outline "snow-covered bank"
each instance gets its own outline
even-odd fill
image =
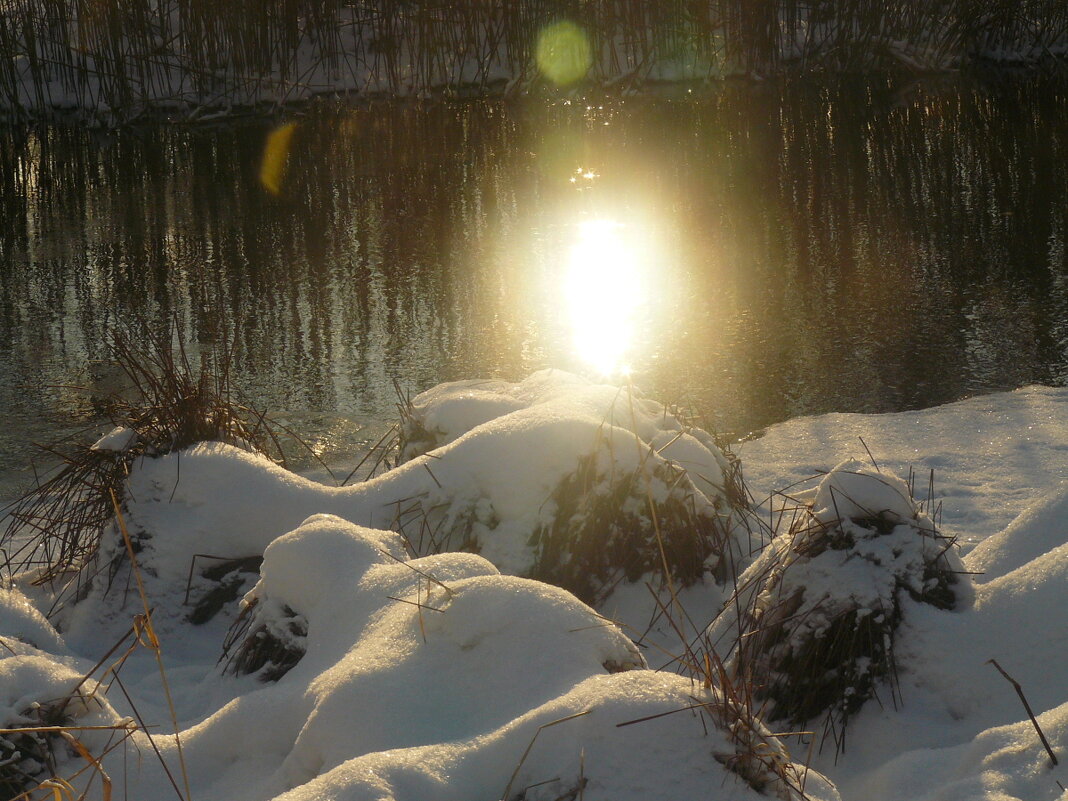
[[[760,544],[749,513],[732,503],[725,479],[732,466],[713,440],[649,401],[558,373],[541,373],[520,384],[469,382],[441,387],[416,399],[407,429],[410,461],[365,485],[340,489],[314,484],[233,448],[211,444],[138,464],[125,503],[169,673],[193,799],[568,799],[797,798],[828,799],[1062,799],[1068,779],[1064,763],[1054,769],[1012,686],[986,661],[993,659],[1019,681],[1054,752],[1068,758],[1068,629],[1057,613],[1068,601],[1068,414],[1068,390],[1033,387],[923,411],[880,416],[834,415],[790,421],[739,447],[753,492],[766,492],[832,468],[850,455],[868,461],[861,436],[879,467],[842,465],[807,507],[820,523],[845,526],[873,559],[892,549],[905,570],[917,571],[940,541],[912,529],[931,524],[892,475],[918,474],[913,493],[933,518],[941,500],[944,531],[969,542],[963,567],[982,576],[958,576],[958,604],[905,603],[893,642],[897,679],[875,675],[876,694],[851,716],[843,752],[818,748],[806,775],[807,743],[775,736],[726,688],[645,667],[667,660],[561,588],[506,573],[532,574],[538,564],[538,532],[563,511],[584,520],[555,493],[589,460],[587,498],[607,493],[629,516],[594,520],[587,529],[642,531],[643,499],[667,506],[674,491],[730,521],[726,546],[744,569]],[[126,569],[119,564],[106,594],[106,570],[85,599],[68,605],[57,634],[15,589],[0,597],[0,693],[7,723],[37,722],[128,629],[138,604],[122,600]],[[118,671],[179,787],[178,757],[152,656],[141,648]],[[175,793],[143,731],[102,761],[116,791],[147,800]],[[200,603],[215,584],[232,584],[233,598],[204,626],[188,623],[183,597],[194,553],[234,559],[262,552],[258,578],[235,567],[219,579],[194,570],[189,605]],[[68,724],[116,726],[133,710],[116,685],[96,700],[67,704]],[[724,601],[715,548],[702,555],[706,571],[682,595],[691,612]],[[457,541],[482,552],[411,556],[410,547],[419,535],[438,537],[459,521]],[[220,668],[214,664],[243,592],[247,622]],[[624,576],[604,598],[632,605],[645,588]],[[646,490],[612,495],[615,480],[645,471]],[[111,729],[78,734],[93,755],[104,751]],[[398,533],[398,512],[420,498],[418,522]],[[848,521],[876,516],[892,526],[866,534]],[[68,776],[87,763],[71,749],[57,767]],[[849,550],[836,550],[840,568],[859,576]],[[638,579],[655,581],[655,564],[641,561]],[[926,503],[927,471],[937,464],[933,499]],[[656,467],[684,470],[657,485]],[[642,550],[641,535],[623,548]]]

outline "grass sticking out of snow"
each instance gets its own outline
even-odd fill
[[[130,470],[138,459],[176,452],[202,441],[222,441],[284,461],[279,435],[289,432],[271,423],[263,413],[236,402],[229,380],[229,356],[224,347],[193,362],[183,345],[172,345],[173,332],[147,337],[115,330],[110,345],[111,357],[129,381],[127,390],[105,398],[106,413],[116,428],[92,444],[79,442],[45,447],[45,451],[60,460],[60,466],[9,507],[7,527],[0,534],[0,545],[5,555],[5,570],[11,573],[36,570],[36,583],[67,583],[70,597],[78,597],[99,566],[93,566],[105,528],[114,521],[112,495],[123,499]]]
[[[780,516],[780,533],[736,580],[721,588],[709,580],[672,594],[650,582],[618,591],[625,619],[649,618],[625,606],[648,587],[676,650],[669,670],[646,670],[654,639],[638,646],[611,622],[561,589],[501,572],[483,556],[453,552],[413,558],[399,533],[357,524],[355,518],[389,521],[388,501],[427,489],[486,499],[518,528],[588,451],[586,435],[602,421],[604,393],[560,375],[541,375],[534,383],[497,387],[469,403],[472,386],[444,388],[426,409],[429,430],[446,434],[431,465],[442,486],[433,484],[420,458],[356,488],[314,487],[270,463],[226,446],[197,446],[184,454],[182,482],[174,493],[174,455],[138,463],[130,483],[140,500],[121,513],[156,532],[126,565],[142,564],[146,594],[155,604],[153,630],[178,634],[167,650],[182,663],[169,671],[193,798],[287,799],[576,801],[697,798],[841,801],[828,773],[848,799],[1055,799],[1063,796],[1065,745],[1068,741],[1063,639],[1046,614],[1065,605],[1064,488],[973,552],[988,575],[973,587],[905,483],[864,465],[839,465]],[[92,595],[61,618],[62,636],[14,589],[0,592],[0,718],[18,738],[54,719],[85,751],[61,734],[49,747],[55,764],[34,775],[32,801],[69,797],[90,799],[113,798],[184,798],[170,711],[158,686],[150,629]],[[765,720],[779,701],[767,694],[784,662],[843,622],[843,636],[895,602],[901,614],[886,650],[897,664],[898,682],[857,658],[847,702],[868,675],[873,689],[905,699],[899,709],[879,708],[874,696],[849,718],[850,746],[846,754],[816,753],[819,732],[800,744]],[[248,595],[250,632],[301,618],[300,659],[279,681],[261,683],[211,670],[224,625],[192,626],[181,605],[189,552],[203,550],[208,537],[229,555],[262,552],[260,580]],[[660,412],[637,427],[651,449],[705,474],[699,487],[721,484],[713,452],[698,448],[697,433],[667,430]],[[948,430],[931,447],[959,447],[970,461],[960,475],[1002,479],[1005,471],[965,437],[975,426],[974,401],[922,414]],[[1068,392],[1041,389],[984,400],[1000,419],[1017,406],[1018,433],[1048,418],[1059,433]],[[823,419],[786,424],[813,428],[821,445],[805,450],[780,439],[778,475],[796,465],[831,464],[842,448],[827,444]],[[569,402],[501,421],[539,381],[561,389]],[[492,466],[521,464],[542,479],[517,496],[489,482]],[[589,413],[550,441],[541,422],[581,403]],[[916,414],[862,418],[865,423],[914,436]],[[1065,455],[1061,436],[1038,451],[1054,485]],[[615,455],[628,457],[621,475],[639,468],[632,431],[624,431]],[[826,654],[806,665],[801,683],[852,668],[821,663]],[[707,630],[702,624],[733,588],[726,612]],[[211,575],[227,583],[236,563],[216,565]],[[1029,465],[1036,450],[1015,437]],[[1015,693],[991,659],[1021,687]],[[793,762],[785,744],[815,769]],[[514,469],[501,479],[514,491]],[[85,672],[78,659],[100,662]],[[800,592],[800,607],[783,607]]]
[[[684,471],[666,462],[650,467],[648,476],[643,469],[614,473],[604,471],[602,454],[596,452],[582,458],[576,470],[561,479],[550,499],[555,506],[552,522],[536,530],[530,541],[538,551],[532,577],[563,587],[595,606],[602,602],[620,581],[634,582],[650,574],[660,577],[661,582],[676,581],[682,588],[694,584],[709,570],[722,577],[730,536],[725,515],[712,505],[698,504],[692,483]]]
[[[787,517],[788,527],[741,577],[734,605],[713,624],[714,637],[731,640],[731,671],[754,684],[756,696],[767,705],[766,718],[802,726],[814,723],[833,739],[838,750],[843,747],[847,722],[868,701],[879,696],[879,689],[888,687],[895,707],[898,699],[895,636],[909,603],[923,603],[945,611],[970,603],[971,594],[952,540],[939,534],[931,521],[913,501],[907,484],[852,460],[836,467]]]
[[[306,650],[307,620],[286,605],[282,606],[280,615],[274,618],[258,619],[257,610],[259,603],[258,599],[253,599],[245,605],[229,631],[223,645],[221,661],[225,671],[238,675],[256,674],[262,681],[277,681],[299,662]]]
[[[160,653],[147,609],[86,673],[78,677],[60,656],[49,655],[26,639],[18,638],[3,644],[11,656],[0,661],[0,787],[4,798],[19,801],[43,801],[47,799],[81,800],[91,796],[98,782],[100,797],[107,801],[112,795],[112,778],[103,765],[112,752],[129,748],[128,741],[137,734],[144,734],[179,798],[189,798],[187,781],[184,797],[119,674],[133,654],[145,647]],[[116,686],[126,700],[134,717],[119,717],[107,700],[107,693]],[[27,603],[16,590],[7,590],[6,605]],[[50,650],[65,651],[61,640],[48,645]]]
[[[489,497],[458,503],[444,486],[449,447],[490,428],[536,424],[544,435],[500,465],[505,478],[514,470],[516,488],[531,485],[529,464],[539,451],[550,451],[555,465],[551,484],[539,479],[538,494],[529,501],[531,524],[522,535],[531,560],[518,573],[564,587],[590,604],[599,605],[621,584],[649,577],[664,587],[686,588],[710,575],[721,583],[730,572],[738,550],[736,526],[749,520],[747,496],[738,463],[721,443],[680,412],[644,398],[635,387],[597,386],[560,372],[544,371],[515,384],[498,381],[468,381],[442,385],[412,399],[400,393],[399,459],[407,463],[422,457],[422,467],[439,490],[430,501],[419,496],[398,501],[392,527],[402,532],[417,555],[460,549],[491,554],[492,538],[507,522]],[[554,435],[561,421],[582,421],[581,428]],[[559,447],[546,446],[549,435],[560,437]]]

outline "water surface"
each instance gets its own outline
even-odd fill
[[[99,395],[116,385],[106,343],[114,326],[160,331],[175,325],[192,354],[236,338],[232,378],[252,402],[285,416],[329,454],[372,435],[373,423],[393,415],[394,383],[416,392],[443,380],[484,376],[514,379],[548,365],[617,379],[623,367],[648,394],[690,407],[714,427],[739,434],[797,415],[830,411],[881,412],[926,406],[1029,383],[1064,384],[1068,375],[1068,96],[1057,82],[1034,76],[1020,79],[734,85],[660,97],[316,106],[282,119],[232,122],[214,127],[156,126],[114,133],[60,127],[7,130],[0,141],[0,405],[0,471],[8,488],[32,455],[31,444],[98,423]],[[266,137],[283,121],[298,122],[280,195],[264,190],[259,174]]]

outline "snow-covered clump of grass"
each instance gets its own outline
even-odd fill
[[[190,717],[188,696],[174,736],[158,731],[161,701],[143,701],[148,682],[136,655],[141,639],[109,665],[107,656],[84,673],[25,643],[17,644],[24,652],[0,661],[0,699],[8,731],[0,743],[6,761],[0,784],[12,796],[68,787],[72,797],[188,797],[254,799],[373,799],[377,801],[494,798],[510,801],[682,797],[841,801],[831,782],[793,761],[781,740],[723,687],[649,670],[638,648],[620,629],[562,588],[501,573],[476,553],[445,553],[412,558],[401,535],[318,513],[271,543],[264,553],[260,579],[244,599],[249,624],[235,640],[230,668],[208,673],[193,690],[198,711]],[[24,599],[13,593],[5,601],[5,631],[21,631],[63,653],[66,644],[41,616],[26,611]],[[204,630],[171,615],[172,644],[191,655]],[[146,610],[134,628],[155,647],[155,614]],[[108,700],[116,686],[139,724],[121,716]],[[74,628],[90,629],[89,606],[71,620]],[[179,669],[173,683],[181,689],[188,670]],[[260,682],[228,674],[253,672]],[[287,662],[272,661],[284,650]]]
[[[968,608],[974,594],[952,540],[939,534],[930,518],[917,506],[905,481],[851,459],[836,466],[803,498],[787,531],[782,532],[738,580],[744,592],[710,628],[712,642],[734,637],[732,669],[754,681],[757,697],[767,701],[767,718],[803,725],[823,716],[825,732],[834,735],[840,746],[847,720],[886,685],[896,702],[894,636],[910,604],[924,604],[943,610]]]
[[[501,509],[509,501],[475,457],[527,445],[534,460],[527,481],[560,442],[541,443],[512,417],[521,407],[488,418],[374,481],[341,490],[310,482],[242,449],[209,443],[134,464],[122,509],[145,597],[137,608],[105,603],[96,587],[53,627],[41,613],[53,602],[48,584],[0,594],[0,788],[8,796],[32,789],[31,799],[68,797],[253,801],[472,801],[630,801],[807,799],[871,799],[1055,801],[1063,796],[1068,728],[1068,673],[1063,670],[1065,640],[1055,612],[1065,606],[1068,575],[1066,389],[1034,388],[923,411],[879,416],[837,415],[791,421],[742,446],[749,465],[784,484],[834,463],[859,434],[872,443],[883,472],[853,462],[822,473],[818,486],[796,497],[797,515],[740,579],[725,614],[700,639],[681,635],[674,655],[633,643],[610,621],[563,589],[501,572],[483,553],[413,554],[403,533],[365,522],[392,521],[397,500],[413,489],[426,493],[468,481]],[[792,669],[804,669],[799,690],[817,696],[823,678],[844,677],[832,716],[851,703],[849,751],[821,750],[762,718],[780,702],[768,693]],[[971,529],[988,538],[964,557],[968,569],[986,574],[964,579],[954,550],[895,477],[914,463],[917,431],[925,432],[930,465],[949,475],[944,518],[963,539]],[[186,614],[215,580],[227,582],[252,565],[243,630],[235,629],[228,668],[217,666],[224,621],[197,626]],[[842,665],[803,661],[804,654],[836,654],[806,643],[850,641],[859,620],[893,620],[895,602],[901,619],[882,639],[899,672],[878,672],[871,654]],[[683,633],[723,600],[723,588],[704,581],[659,602],[658,611]],[[897,708],[855,699],[867,676],[874,693],[893,688]],[[191,553],[226,557],[189,578]],[[807,772],[791,758],[784,741],[816,766]],[[494,452],[487,431],[516,436]],[[110,599],[120,598],[128,576],[116,572]],[[161,688],[159,639],[171,693]],[[642,657],[683,673],[647,670]],[[564,472],[544,476],[545,498]],[[732,654],[718,646],[737,638],[744,644]],[[4,579],[21,589],[32,574]],[[238,601],[220,604],[228,619]]]
[[[192,360],[184,347],[172,348],[171,332],[145,337],[116,329],[109,344],[111,358],[126,380],[126,387],[101,401],[114,428],[94,441],[65,443],[44,449],[48,455],[60,458],[60,466],[9,507],[6,525],[0,533],[7,570],[12,572],[35,571],[37,583],[71,583],[71,595],[82,595],[97,564],[103,537],[118,534],[114,526],[115,504],[126,496],[128,475],[145,459],[176,452],[203,441],[224,442],[261,453],[282,456],[276,428],[260,413],[237,402],[232,395],[226,349]]]
[[[645,398],[634,388],[598,385],[562,371],[541,371],[516,384],[500,381],[465,381],[439,385],[402,406],[401,459],[423,458],[426,469],[438,475],[438,461],[476,441],[492,446],[496,458],[485,462],[509,480],[510,519],[523,518],[523,526],[507,536],[514,554],[523,562],[508,569],[566,587],[589,602],[601,602],[619,582],[666,570],[684,587],[712,571],[722,580],[736,556],[751,545],[738,543],[734,527],[745,514],[745,495],[738,477],[738,465],[710,434],[682,420],[665,406]],[[502,537],[496,530],[511,528],[498,501],[488,493],[474,499],[444,480],[406,524],[415,531],[416,549],[460,546],[486,553],[496,564]]]
[[[263,679],[277,679],[311,647],[319,648],[317,661],[330,663],[340,657],[335,647],[358,638],[369,616],[389,598],[399,605],[393,614],[416,621],[424,638],[439,629],[437,617],[448,609],[487,606],[482,616],[492,619],[493,631],[505,631],[517,604],[532,592],[543,599],[551,591],[532,581],[509,579],[505,590],[499,593],[499,573],[487,560],[472,554],[454,553],[408,559],[403,539],[397,533],[360,527],[328,514],[310,517],[299,528],[273,541],[266,551],[259,581],[242,602],[250,615],[244,640],[234,658],[233,670],[243,673],[260,672]],[[597,656],[605,670],[613,672],[646,666],[636,647],[609,624],[562,591],[555,592],[554,606],[580,609],[570,623],[577,627],[592,626],[593,635],[563,638],[571,644],[606,637]],[[281,650],[298,656],[284,669],[259,653],[274,654]],[[481,646],[484,634],[467,633],[461,651]],[[315,642],[324,624],[315,619],[331,621],[332,639]],[[356,628],[339,630],[339,621],[352,621]],[[535,631],[524,626],[521,637],[528,641]],[[460,603],[459,588],[469,587]],[[530,624],[538,631],[539,621]]]
[[[134,460],[121,495],[123,512],[148,583],[170,611],[181,610],[202,623],[225,604],[222,583],[237,597],[254,562],[272,541],[315,513],[329,513],[363,526],[399,531],[412,556],[455,551],[478,552],[505,573],[550,581],[576,593],[585,601],[600,604],[622,583],[644,579],[657,586],[697,584],[731,575],[740,559],[759,545],[737,474],[737,463],[707,434],[629,388],[596,384],[562,371],[542,371],[519,383],[471,382],[444,385],[416,398],[408,409],[406,431],[420,430],[433,437],[417,448],[409,435],[403,465],[353,486],[329,487],[297,476],[262,456],[222,443],[201,443],[180,451]],[[113,526],[96,552],[79,596],[94,606],[116,604],[105,597],[111,587],[125,586],[125,548]],[[157,626],[165,634],[170,622],[160,619]],[[118,627],[126,613],[113,610]],[[102,620],[100,611],[84,613]]]
[[[99,773],[99,763],[90,753],[100,754],[110,745],[133,732],[129,722],[119,717],[106,701],[85,689],[83,678],[58,658],[43,651],[31,654],[14,653],[0,660],[0,791],[4,798],[36,798],[32,791],[55,777],[78,771],[87,779]],[[58,796],[64,785],[52,781]]]

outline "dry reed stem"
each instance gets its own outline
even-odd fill
[[[1052,766],[1055,767],[1059,764],[1056,756],[1038,722],[1033,712],[1020,684],[1005,671],[996,660],[990,659],[987,664],[992,664],[1005,679],[1011,683],[1019,697],[1051,761]]]
[[[148,643],[155,655],[165,696],[174,730],[175,741],[185,790],[184,801],[192,801],[188,773],[174,704],[162,658],[162,649],[153,627],[151,610],[147,597],[131,540],[116,496],[113,491],[111,497],[113,503],[117,522],[120,529],[130,562],[130,568],[134,576],[144,612],[141,619],[143,627],[149,638]]]
[[[541,732],[546,729],[590,714],[593,710],[587,710],[560,718],[545,724],[540,725],[535,732],[523,753],[506,786],[500,798],[500,801],[510,801],[511,797],[510,795],[511,789],[522,767],[534,746],[537,739]]]

